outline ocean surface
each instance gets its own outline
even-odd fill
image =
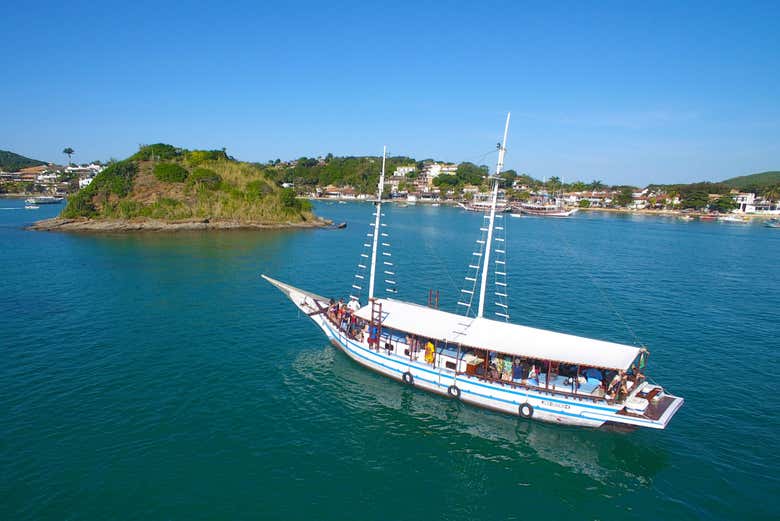
[[[59,213],[59,205],[24,211],[22,201],[1,199],[0,220],[0,520],[427,519],[505,520],[510,519],[780,519],[780,414],[778,410],[780,327],[780,230],[751,225],[678,221],[672,218],[581,213],[570,219],[507,218],[511,316],[514,322],[650,348],[649,376],[687,400],[666,431],[609,432],[545,424],[484,411],[405,387],[360,367],[329,345],[322,333],[259,274],[264,273],[325,296],[347,296],[369,224],[370,204],[316,203],[317,214],[349,224],[345,230],[160,233],[124,235],[88,235],[24,231],[24,224]],[[482,217],[449,207],[390,207],[385,210],[396,266],[399,297],[425,304],[429,289],[440,290],[441,308],[454,310]]]

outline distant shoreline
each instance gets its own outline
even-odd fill
[[[730,213],[722,214],[697,211],[669,210],[637,209],[592,207],[570,207],[584,212],[598,212],[637,215],[645,215],[675,217],[688,216],[697,218],[703,216],[715,217],[729,215],[734,215],[751,219],[768,219],[776,216],[768,214],[736,214]],[[383,199],[383,203],[428,206],[434,204],[438,204],[442,206],[453,206],[458,207],[461,203],[450,200],[426,200],[408,201],[404,199]],[[321,198],[309,197],[308,199],[312,201],[325,202],[351,202],[364,203],[371,202],[371,199],[344,198]]]
[[[25,229],[36,231],[52,231],[102,233],[127,232],[161,232],[235,230],[267,230],[324,228],[331,225],[332,221],[320,218],[310,221],[295,223],[291,222],[277,223],[222,221],[205,219],[170,222],[152,219],[136,220],[108,219],[68,219],[56,217],[49,219],[38,221]]]
[[[41,193],[25,194],[15,193],[4,193],[0,195],[0,199],[4,198],[13,199],[24,199],[32,197],[37,197],[43,195],[48,195],[48,194]]]

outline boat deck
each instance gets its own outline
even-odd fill
[[[658,421],[664,414],[675,402],[677,398],[669,395],[665,395],[656,400],[649,400],[649,403],[643,414],[633,413],[624,409],[618,412],[617,414],[621,415]]]

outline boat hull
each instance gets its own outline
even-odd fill
[[[409,359],[409,357],[369,348],[368,344],[349,337],[335,326],[322,310],[328,307],[327,299],[272,279],[263,275],[265,279],[285,293],[300,310],[306,313],[324,333],[331,343],[360,365],[408,385],[453,399],[453,386],[457,388],[458,399],[464,403],[509,414],[547,422],[595,428],[608,424],[663,429],[683,402],[682,398],[667,395],[671,401],[658,419],[650,419],[635,415],[625,414],[625,406],[581,397],[572,397],[564,394],[503,383],[497,383],[435,367],[430,364]],[[524,404],[531,405],[530,416],[528,407]]]
[[[575,208],[567,210],[551,210],[531,209],[520,206],[519,210],[522,214],[526,215],[543,217],[547,217],[562,218],[569,217],[575,214],[579,210]]]

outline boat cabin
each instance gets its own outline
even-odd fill
[[[446,371],[499,384],[543,390],[550,393],[570,395],[584,399],[624,402],[644,379],[640,371],[646,365],[647,351],[636,347],[580,337],[482,318],[470,318],[420,305],[388,299],[376,299],[373,303],[358,309],[353,315],[370,329],[367,333],[374,348]]]

